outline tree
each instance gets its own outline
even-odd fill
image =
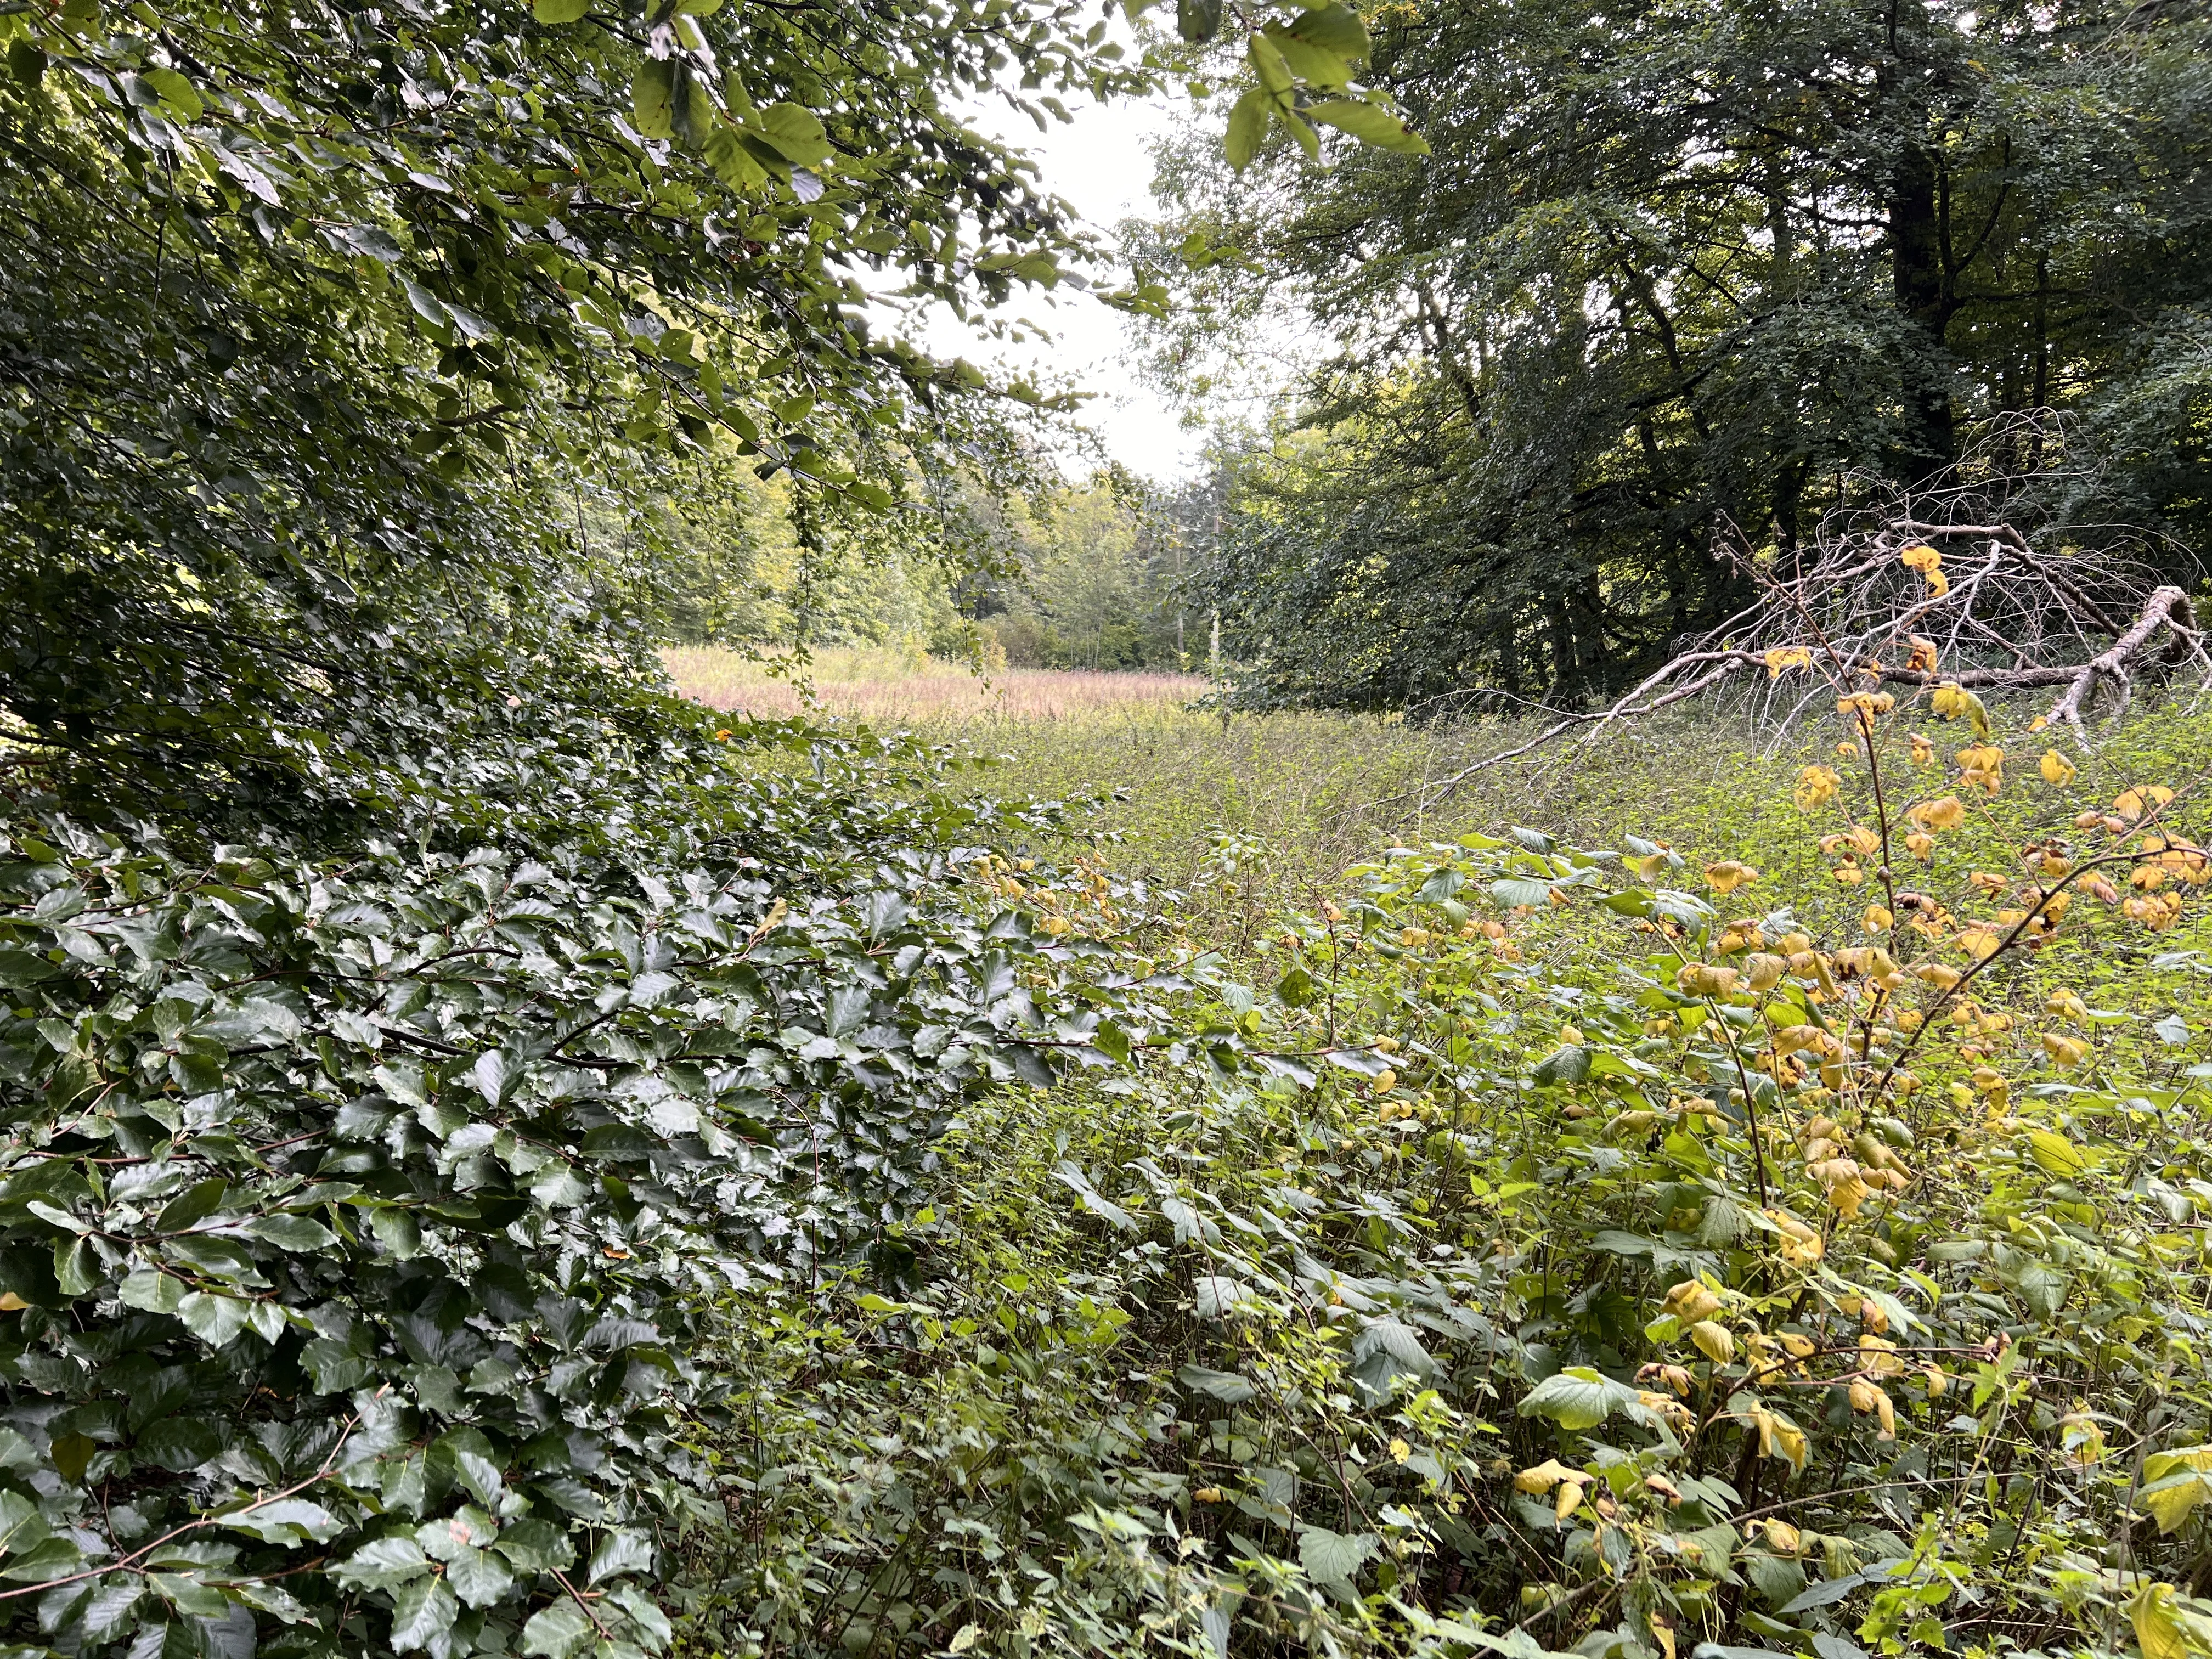
[[[1724,525],[1787,560],[1858,468],[1917,484],[2006,414],[2054,407],[2073,415],[2075,454],[2100,457],[2098,489],[2059,517],[2126,520],[2193,544],[2203,538],[2209,392],[2198,342],[2208,327],[2205,77],[2193,21],[2168,9],[1957,7],[1914,0],[1869,12],[1855,7],[1452,5],[1392,14],[1376,38],[1375,76],[1432,142],[1428,161],[1348,151],[1317,173],[1279,143],[1238,180],[1194,143],[1170,169],[1171,216],[1154,255],[1194,301],[1168,346],[1188,361],[1265,316],[1271,296],[1304,307],[1339,346],[1310,381],[1299,428],[1319,437],[1254,459],[1213,584],[1262,696],[1391,706],[1476,685],[1551,701],[1621,688],[1749,598],[1714,541]]]
[[[672,1639],[657,1589],[681,1530],[725,1519],[696,1433],[725,1395],[700,1335],[715,1296],[765,1273],[870,1254],[890,1273],[935,1139],[964,1100],[1131,1047],[1079,951],[1066,918],[1001,910],[1011,864],[980,852],[1035,816],[947,799],[924,754],[769,722],[732,730],[665,694],[649,654],[670,608],[665,505],[684,474],[738,458],[793,488],[793,512],[884,511],[947,455],[1003,472],[1023,392],[876,336],[862,276],[963,306],[1058,282],[1079,245],[1024,162],[965,127],[957,101],[995,88],[1044,114],[1054,89],[1110,92],[1148,78],[1054,0],[901,6],[519,3],[59,1],[0,13],[0,1642],[83,1656],[645,1654]]]
[[[378,11],[189,4],[109,20],[90,4],[0,19],[12,74],[0,94],[8,274],[0,313],[9,430],[0,472],[7,599],[0,625],[0,696],[78,806],[195,811],[216,800],[300,825],[331,803],[404,793],[393,765],[422,740],[470,730],[479,709],[558,684],[583,702],[623,700],[608,662],[637,659],[635,619],[579,579],[593,553],[570,534],[573,472],[618,455],[650,472],[720,430],[757,464],[871,507],[888,504],[894,456],[879,435],[908,425],[989,447],[994,423],[975,408],[981,378],[874,336],[855,272],[874,269],[927,293],[987,298],[1058,278],[1067,228],[1024,163],[974,137],[948,107],[1012,57],[1033,82],[1112,88],[1118,73],[1048,6],[905,14],[811,6],[730,21],[660,5],[635,17],[548,0],[535,10],[404,5]]]

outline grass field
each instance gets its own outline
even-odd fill
[[[1103,714],[1176,713],[1210,688],[1204,678],[1166,672],[1121,673],[1001,668],[987,677],[917,652],[837,648],[816,652],[805,672],[775,672],[776,666],[719,648],[677,648],[664,653],[671,673],[684,693],[711,707],[776,718],[809,710],[861,720],[875,725],[939,730],[954,722],[967,729],[979,724],[1094,720]]]
[[[1610,845],[1625,833],[1645,834],[1714,858],[1793,838],[1777,817],[1795,818],[1786,781],[1808,755],[1755,752],[1730,722],[1694,714],[1624,729],[1593,745],[1564,744],[1486,769],[1421,810],[1434,782],[1526,739],[1530,729],[1510,720],[1420,728],[1394,719],[1303,712],[1230,715],[1190,706],[1208,684],[1191,676],[1005,670],[989,680],[919,653],[825,650],[813,662],[816,712],[951,745],[976,761],[968,785],[975,793],[1079,801],[1079,830],[1105,842],[1116,867],[1166,885],[1203,891],[1211,924],[1227,939],[1244,935],[1275,906],[1316,904],[1345,869],[1384,848],[1525,824],[1585,846]],[[2115,793],[2141,775],[2202,775],[2212,768],[2212,724],[2178,710],[2143,710],[2082,761]],[[691,650],[667,653],[678,689],[712,706],[781,715],[802,711],[799,690],[732,653]]]
[[[1768,768],[1708,725],[1680,720],[1626,733],[1590,750],[1565,746],[1482,771],[1423,811],[1422,799],[1471,763],[1526,740],[1528,727],[1506,720],[1423,728],[1391,718],[1300,712],[1231,715],[1191,706],[1209,687],[1197,676],[1006,670],[987,680],[938,659],[888,651],[817,652],[812,665],[813,712],[948,744],[975,759],[974,792],[1089,802],[1077,819],[1085,833],[1107,839],[1118,868],[1176,888],[1206,887],[1233,933],[1276,903],[1313,903],[1345,868],[1393,842],[1443,839],[1516,823],[1593,845],[1626,829],[1697,841],[1701,829],[1725,836],[1709,805],[1732,799],[1743,776]],[[666,653],[678,690],[712,707],[782,717],[807,709],[799,688],[732,652],[691,649]]]

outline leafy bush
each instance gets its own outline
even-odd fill
[[[1086,947],[1004,906],[1018,875],[957,839],[988,825],[931,797],[846,819],[821,811],[867,776],[817,746],[804,805],[775,778],[726,787],[693,863],[650,867],[684,838],[642,842],[635,870],[599,858],[374,848],[343,867],[229,847],[196,864],[145,832],[129,842],[18,816],[0,843],[1,1305],[14,1310],[0,1339],[1,1630],[76,1654],[230,1652],[638,1653],[665,1645],[659,1550],[686,1521],[720,1514],[696,1442],[719,1390],[701,1320],[718,1296],[871,1248],[893,1270],[902,1258],[884,1230],[910,1211],[951,1111],[976,1091],[1118,1047],[1098,1008],[1142,999],[1085,981]]]
[[[903,1229],[925,1270],[906,1290],[787,1286],[735,1304],[720,1337],[743,1384],[715,1453],[737,1528],[699,1542],[693,1615],[726,1651],[1253,1651],[1576,1653],[1606,1659],[1784,1650],[1831,1659],[1911,1649],[2205,1652],[2212,1395],[2203,1365],[2210,1066],[2200,1058],[2205,912],[2136,902],[2197,888],[2209,871],[2150,781],[2092,795],[2064,757],[2012,781],[1978,738],[1954,765],[1882,716],[1833,780],[1770,778],[1774,853],[1831,848],[1784,891],[1759,848],[1696,868],[1651,841],[1582,853],[1532,832],[1395,850],[1324,910],[1279,915],[1252,957],[1186,960],[1203,1048],[1161,1046],[1141,1080],[991,1099],[969,1114],[945,1194]],[[1856,831],[1895,831],[1896,864],[1876,867]],[[1881,757],[1888,808],[1870,799],[1868,749]]]

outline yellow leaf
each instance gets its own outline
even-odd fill
[[[2171,1605],[2175,1593],[2172,1585],[2149,1583],[2130,1605],[2130,1618],[2144,1659],[2188,1659],[2188,1646]]]
[[[2045,751],[2039,763],[2040,774],[2046,782],[2061,787],[2073,783],[2077,775],[2077,769],[2070,760],[2055,748]]]
[[[1786,1459],[1796,1471],[1802,1472],[1809,1449],[1805,1435],[1775,1413],[1762,1407],[1752,1409],[1747,1417],[1759,1434],[1762,1455]]]
[[[1964,951],[1977,962],[1985,960],[1997,952],[2002,943],[2002,937],[1992,928],[1978,926],[1963,930],[1958,937],[1958,943]]]
[[[1548,1459],[1542,1463],[1516,1474],[1513,1479],[1516,1490],[1527,1494],[1536,1495],[1547,1492],[1563,1480],[1572,1480],[1581,1478],[1577,1472],[1562,1464],[1556,1459]]]
[[[1555,1498],[1554,1509],[1555,1519],[1564,1522],[1582,1504],[1584,1494],[1583,1484],[1578,1481],[1570,1480],[1561,1482]]]
[[[2141,1505],[2154,1516],[2161,1534],[2170,1534],[2177,1529],[2197,1504],[2211,1496],[2203,1478],[2192,1478],[2187,1480],[2142,1493]]]
[[[1724,896],[1734,890],[1739,885],[1755,881],[1759,878],[1758,871],[1737,860],[1730,860],[1706,866],[1704,873],[1708,883],[1717,892]]]
[[[1737,969],[1694,963],[1686,964],[1677,972],[1676,979],[1679,988],[1698,995],[1716,996],[1727,994],[1735,989],[1741,977]]]
[[[1800,810],[1810,811],[1837,797],[1841,790],[1841,779],[1833,769],[1820,765],[1808,765],[1802,768],[1793,797]]]
[[[1735,1349],[1735,1340],[1726,1328],[1709,1319],[1697,1321],[1690,1326],[1688,1334],[1693,1344],[1716,1364],[1726,1364],[1734,1358]]]
[[[2030,1154],[2034,1162],[2049,1174],[2063,1179],[2073,1179],[2085,1174],[2090,1167],[2090,1159],[2083,1151],[2054,1131],[2039,1128],[2031,1130],[2028,1136]]]
[[[1966,814],[1965,805],[1956,795],[1949,795],[1936,799],[1918,804],[1908,811],[1907,817],[1918,825],[1929,831],[1941,831],[1954,829],[1963,823]]]
[[[2070,1068],[2080,1064],[2087,1054],[2087,1044],[2081,1038],[2045,1033],[2040,1037],[2041,1043],[2054,1065],[2063,1069]]]
[[[1701,1281],[1693,1279],[1678,1283],[1669,1288],[1662,1304],[1663,1310],[1687,1322],[1694,1322],[1710,1318],[1722,1305],[1719,1297]]]

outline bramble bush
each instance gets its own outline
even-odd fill
[[[1917,709],[1836,685],[1841,749],[1776,781],[1763,842],[1698,859],[1644,837],[1585,851],[1532,830],[1389,849],[1310,910],[1275,914],[1235,954],[1195,941],[1177,896],[1116,881],[1103,856],[1025,856],[1068,835],[1065,813],[951,801],[933,755],[835,743],[796,727],[708,728],[583,793],[527,790],[506,829],[362,848],[176,848],[17,806],[0,864],[0,1098],[9,1119],[0,1242],[0,1632],[23,1655],[842,1653],[1256,1652],[1857,1657],[1923,1648],[2185,1656],[2212,1650],[2212,1455],[2204,1364],[2207,1065],[2199,1058],[2208,877],[2183,774],[2117,776],[2034,734],[2007,750],[1990,710],[1946,687]],[[591,801],[629,793],[636,809],[592,831]]]
[[[2194,802],[2154,775],[2110,780],[2033,732],[2008,757],[1988,709],[1947,688],[1917,711],[1841,684],[1839,753],[1776,784],[1820,878],[1778,893],[1756,847],[1697,864],[1649,839],[1583,852],[1533,831],[1392,849],[1319,911],[1280,915],[1249,955],[1176,954],[1193,998],[1180,1034],[1139,1035],[1133,1074],[993,1097],[965,1116],[940,1196],[898,1230],[918,1254],[915,1275],[732,1297],[716,1342],[740,1386],[711,1455],[734,1525],[692,1540],[688,1613],[703,1652],[1097,1651],[1578,1654],[1598,1659],[1966,1651],[2198,1653],[2212,1650],[2212,1400],[2205,1365],[2208,1064],[2203,1059],[2206,858],[2182,828]]]

